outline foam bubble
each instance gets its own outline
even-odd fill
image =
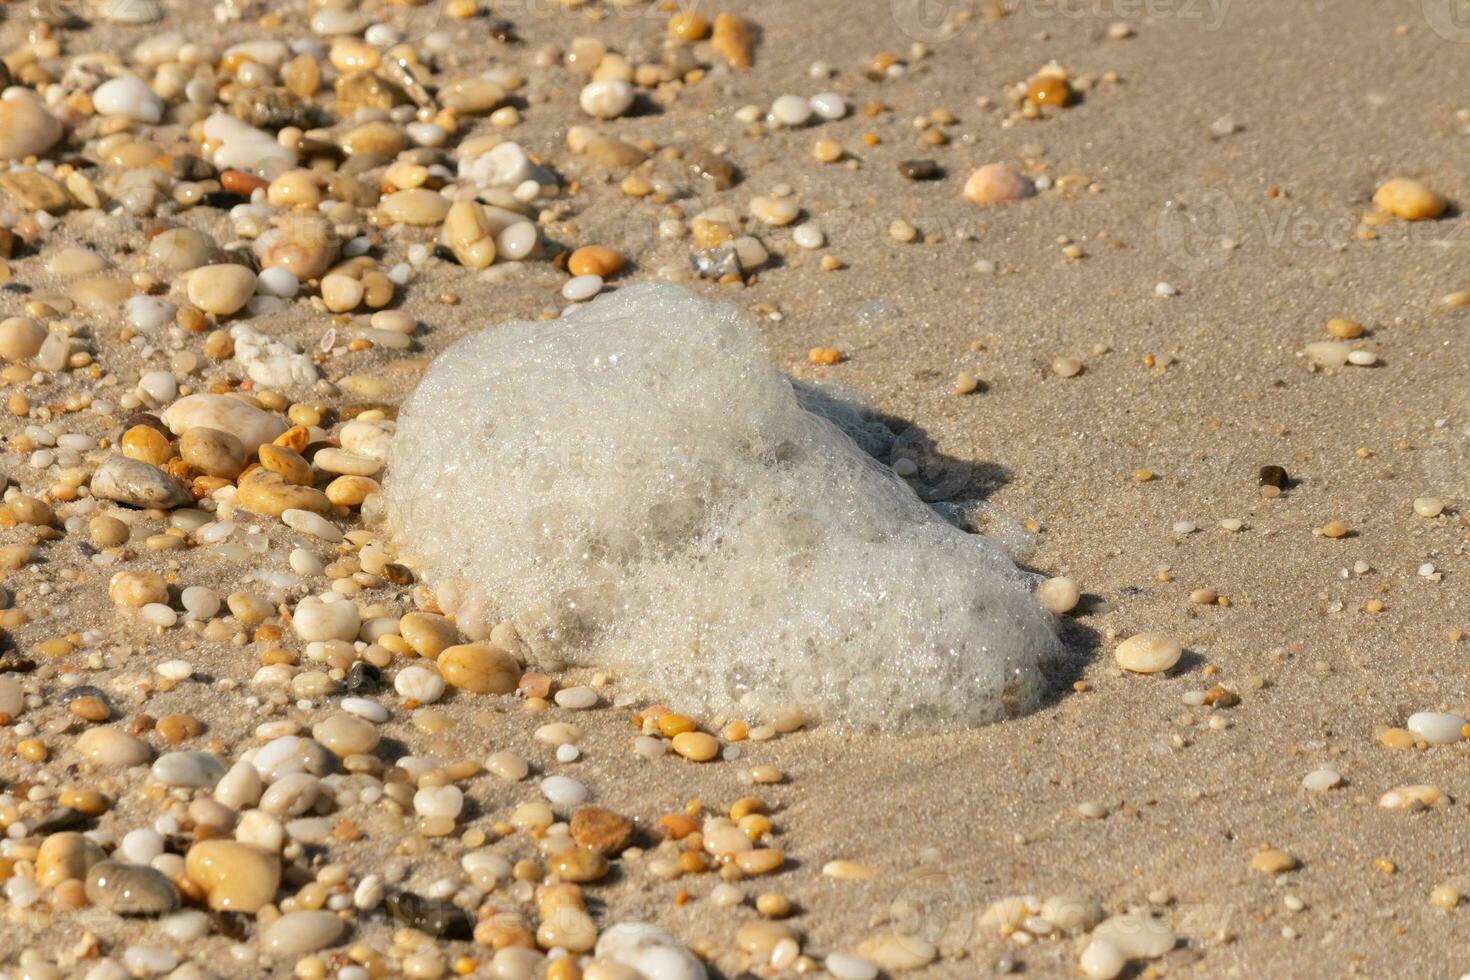
[[[553,322],[513,322],[465,337],[436,360],[402,410],[383,490],[388,519],[404,551],[465,631],[482,636],[510,622],[532,660],[616,668],[624,684],[680,709],[759,718],[792,703],[825,720],[887,730],[990,722],[1034,707],[1044,684],[1040,668],[1058,649],[1050,618],[1030,592],[1031,581],[994,541],[966,533],[940,519],[900,478],[858,446],[881,452],[884,429],[841,401],[796,386],[769,362],[755,327],[734,307],[701,299],[676,286],[650,283],[623,288]]]

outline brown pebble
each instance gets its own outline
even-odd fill
[[[627,818],[603,807],[587,806],[576,811],[570,822],[570,834],[577,843],[605,855],[616,855],[626,847],[631,839],[634,831],[633,823]]]

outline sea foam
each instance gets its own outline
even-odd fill
[[[467,336],[439,355],[402,409],[383,490],[387,518],[404,554],[467,634],[494,637],[533,662],[612,668],[624,686],[690,713],[729,712],[755,720],[794,703],[822,720],[869,729],[906,731],[992,722],[1033,708],[1045,687],[1041,666],[1059,652],[1052,621],[1031,592],[1032,578],[1017,568],[999,544],[946,523],[871,452],[882,450],[879,427],[851,405],[799,386],[770,363],[755,325],[741,311],[668,284],[623,287],[553,322],[511,322]]]

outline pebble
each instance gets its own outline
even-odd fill
[[[25,96],[0,100],[0,159],[15,160],[42,155],[61,139],[63,132],[62,123],[35,100]]]
[[[1007,163],[992,163],[980,167],[971,174],[964,186],[964,196],[973,203],[984,205],[1006,203],[1033,196],[1035,192],[1035,185],[1012,165]]]
[[[298,603],[292,614],[291,627],[299,638],[306,642],[337,640],[348,641],[356,639],[361,626],[361,618],[356,605],[348,600],[327,601],[314,597],[307,597]]]
[[[695,731],[687,731],[674,736],[672,742],[674,751],[686,759],[696,762],[708,762],[713,760],[719,755],[720,747],[718,740],[706,733]]]
[[[1309,792],[1325,792],[1341,785],[1342,777],[1336,770],[1328,767],[1324,767],[1313,770],[1304,776],[1302,782],[1302,787]]]
[[[586,85],[579,94],[579,104],[583,112],[592,117],[602,119],[612,119],[623,115],[631,108],[634,100],[634,92],[632,86],[625,80],[609,78],[596,80]]]
[[[186,289],[190,302],[206,312],[220,316],[228,316],[242,310],[255,293],[257,278],[256,273],[242,265],[232,264],[219,264],[205,266],[195,269],[189,274]]]
[[[312,727],[312,736],[339,757],[371,753],[378,744],[380,736],[373,724],[349,714],[333,714]]]
[[[938,949],[933,943],[917,936],[897,933],[882,933],[866,940],[859,945],[857,951],[864,959],[891,973],[896,973],[919,969],[933,962],[938,956]]]
[[[226,773],[226,765],[215,755],[200,751],[181,751],[168,753],[158,758],[153,764],[151,771],[153,778],[167,786],[191,788],[212,788]]]
[[[1420,497],[1413,500],[1413,510],[1418,516],[1426,518],[1435,518],[1444,512],[1444,502],[1438,497]]]
[[[262,444],[271,442],[285,432],[288,426],[281,418],[242,399],[220,394],[200,393],[186,396],[173,403],[160,415],[164,425],[177,436],[181,436],[191,429],[198,427],[214,429],[227,433],[237,438],[247,453],[255,453]]]
[[[156,916],[173,910],[179,903],[179,892],[169,878],[152,867],[104,859],[88,869],[85,881],[85,893],[89,902],[120,915]]]
[[[427,226],[438,225],[445,221],[451,206],[449,199],[435,191],[419,188],[395,192],[383,198],[379,206],[394,222],[415,226]]]
[[[596,957],[635,971],[637,975],[662,980],[707,980],[708,974],[702,962],[671,934],[655,925],[638,922],[622,922],[609,927],[596,942]],[[619,976],[607,980],[626,980]],[[720,19],[730,16],[722,13]]]
[[[1179,662],[1183,650],[1177,641],[1159,634],[1137,634],[1122,642],[1115,650],[1115,660],[1123,669],[1136,673],[1152,674],[1167,671]]]
[[[28,317],[12,316],[0,321],[0,358],[13,362],[27,359],[37,354],[48,335],[48,330],[35,320]]]
[[[446,683],[439,673],[423,666],[413,665],[399,671],[394,680],[394,687],[398,694],[408,700],[430,705],[437,700],[445,693]]]
[[[234,480],[243,469],[246,461],[246,451],[242,442],[230,433],[202,426],[188,428],[181,436],[178,443],[179,456],[183,461],[204,474]]]
[[[540,791],[552,805],[564,808],[576,807],[586,802],[590,795],[586,786],[577,780],[562,776],[547,776],[540,783]]]
[[[522,672],[521,666],[511,654],[487,644],[475,643],[447,647],[438,657],[436,662],[444,682],[454,687],[478,694],[508,694],[515,690]]]
[[[260,944],[262,951],[268,955],[280,958],[301,956],[336,944],[345,932],[345,923],[336,913],[325,910],[306,910],[287,913],[269,924],[261,933]]]
[[[210,908],[219,911],[232,911],[253,914],[274,899],[281,875],[281,863],[276,855],[253,845],[236,841],[215,839],[199,841],[190,847],[185,858],[185,870],[191,880],[202,889]]]
[[[1109,918],[1095,928],[1092,935],[1093,942],[1100,940],[1111,942],[1129,959],[1156,959],[1163,956],[1175,947],[1177,940],[1172,930],[1162,920],[1143,913],[1127,913]]]
[[[1409,221],[1429,220],[1440,217],[1446,210],[1448,203],[1444,197],[1419,181],[1407,178],[1393,178],[1380,185],[1373,197],[1374,204],[1391,215]]]
[[[561,290],[563,297],[573,302],[584,302],[593,298],[602,290],[604,283],[600,276],[587,274],[575,276],[567,281],[563,286]]]
[[[1426,743],[1437,745],[1456,743],[1462,739],[1467,722],[1465,718],[1456,714],[1437,712],[1417,712],[1408,717],[1405,727]]]
[[[854,954],[835,952],[827,955],[822,964],[835,980],[876,980],[879,973],[878,967],[869,961]]]
[[[1063,576],[1048,578],[1038,586],[1037,593],[1043,606],[1055,615],[1063,615],[1073,610],[1080,600],[1080,591],[1073,579]]]
[[[96,766],[108,768],[126,768],[146,764],[152,757],[152,751],[147,743],[116,728],[99,727],[88,729],[77,738],[75,745],[76,751]],[[0,710],[4,710],[4,705],[0,703]]]
[[[814,107],[811,100],[796,95],[786,94],[776,97],[771,106],[769,117],[773,125],[785,127],[798,127],[806,125],[814,115]]]
[[[1083,975],[1091,980],[1112,980],[1121,974],[1127,964],[1128,957],[1117,944],[1105,938],[1094,938],[1088,944],[1079,958],[1078,966]]]
[[[123,75],[103,83],[92,93],[93,105],[100,115],[147,123],[157,123],[161,121],[165,107],[164,102],[137,76]]]
[[[1273,848],[1266,848],[1255,853],[1249,861],[1251,869],[1259,873],[1274,875],[1283,873],[1295,869],[1299,863],[1295,857],[1285,850]]]
[[[107,458],[92,475],[89,486],[93,497],[145,509],[170,509],[193,503],[193,497],[188,490],[157,467],[120,455],[114,455]]]
[[[632,840],[635,828],[631,820],[610,810],[594,806],[585,806],[576,810],[569,823],[569,833],[578,844],[609,856],[614,856],[622,852]]]

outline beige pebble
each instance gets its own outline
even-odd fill
[[[444,221],[450,209],[450,201],[438,192],[420,188],[394,192],[380,202],[381,209],[396,223],[420,226],[436,225]]]
[[[1279,874],[1292,870],[1298,866],[1298,860],[1287,851],[1274,848],[1268,848],[1259,851],[1252,856],[1249,863],[1252,870],[1266,874]]]
[[[161,575],[155,572],[145,571],[121,571],[113,575],[108,585],[108,593],[114,604],[120,607],[140,608],[151,603],[167,603],[169,596],[167,584]]]
[[[1396,217],[1411,221],[1425,220],[1437,218],[1446,211],[1447,203],[1445,198],[1419,181],[1407,178],[1393,178],[1382,184],[1374,194],[1373,202],[1381,209]]]
[[[672,740],[674,751],[681,756],[695,762],[708,762],[717,758],[720,748],[718,740],[713,736],[703,732],[689,731],[675,735]]]
[[[1056,615],[1063,615],[1073,610],[1080,600],[1080,591],[1075,581],[1065,575],[1044,580],[1037,588],[1037,594],[1046,609]]]
[[[13,316],[0,321],[0,357],[12,362],[26,359],[35,356],[48,335],[47,329],[35,320],[28,317]]]
[[[984,205],[1010,202],[1035,195],[1035,185],[1010,163],[992,163],[983,166],[974,171],[967,180],[963,192],[965,197],[973,203]]]
[[[246,459],[246,450],[241,441],[232,434],[216,429],[201,426],[188,429],[179,439],[179,454],[183,461],[206,475],[233,480],[243,470]]]
[[[22,96],[0,101],[0,160],[18,160],[43,154],[62,138],[63,124],[33,98]]]
[[[1144,633],[1133,636],[1122,642],[1115,650],[1115,658],[1118,664],[1126,670],[1137,673],[1157,673],[1168,670],[1177,664],[1182,654],[1182,648],[1177,641],[1160,635]]]
[[[218,264],[197,268],[190,273],[187,283],[187,294],[191,303],[208,313],[223,316],[235,313],[242,309],[255,293],[257,277],[255,273],[242,265],[230,264]]]
[[[257,846],[232,840],[217,839],[200,841],[191,846],[186,854],[185,869],[190,879],[204,891],[209,907],[216,910],[235,911],[254,914],[263,906],[273,901],[281,876],[281,862],[277,856]]]
[[[479,694],[506,694],[514,691],[522,672],[520,664],[511,654],[487,644],[473,643],[448,647],[439,654],[436,661],[444,681],[451,686]]]

